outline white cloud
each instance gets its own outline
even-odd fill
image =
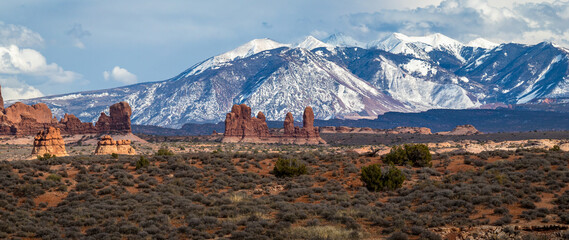
[[[104,71],[103,74],[104,79],[108,81],[109,80],[117,81],[126,84],[132,84],[137,82],[137,76],[131,73],[127,70],[118,66],[115,66],[110,72],[108,71]]]
[[[49,63],[44,55],[38,51],[31,48],[38,47],[43,47],[44,41],[40,34],[34,32],[26,27],[0,22],[0,82],[2,86],[2,92],[5,99],[22,99],[39,97],[44,95],[37,87],[42,86],[45,88],[56,88],[64,84],[68,84],[83,78],[81,74],[65,70],[56,63]]]
[[[42,92],[34,87],[29,85],[24,82],[19,81],[16,77],[10,77],[8,78],[0,78],[0,85],[2,86],[1,90],[3,99],[6,100],[27,99],[31,98],[35,98],[45,96]]]
[[[61,67],[54,63],[47,63],[46,59],[42,54],[35,50],[26,48],[21,49],[15,45],[11,45],[7,47],[0,46],[0,74],[17,75],[26,75],[38,77],[46,77],[50,82],[57,83],[70,83],[77,79],[81,78],[81,75],[70,71],[63,70]]]
[[[0,21],[0,45],[3,46],[16,45],[22,47],[36,47],[43,46],[44,40],[39,34],[23,26],[14,25],[5,23]]]

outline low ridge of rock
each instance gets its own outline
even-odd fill
[[[467,124],[465,125],[460,125],[455,127],[452,131],[448,132],[440,132],[436,134],[443,135],[474,135],[481,134],[481,132],[476,129],[473,125]]]
[[[397,127],[393,129],[374,129],[367,127],[357,128],[359,127],[336,126],[338,127],[329,126],[321,127],[320,130],[321,133],[355,133],[378,134],[423,134],[427,135],[432,134],[431,129],[424,127]]]

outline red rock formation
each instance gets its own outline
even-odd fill
[[[95,126],[99,132],[131,132],[131,123],[130,118],[132,114],[132,110],[128,103],[123,101],[110,106],[110,116],[108,116],[104,113],[101,114]]]
[[[96,155],[106,155],[115,153],[118,154],[123,154],[132,155],[136,154],[136,152],[134,148],[132,148],[130,140],[118,140],[114,141],[111,136],[107,135],[106,135],[102,137],[100,141],[98,141],[97,147],[94,153]]]
[[[303,115],[303,128],[294,127],[294,121],[293,117],[291,113],[287,113],[285,120],[284,126],[285,130],[284,137],[281,141],[282,143],[305,144],[325,144],[326,142],[320,138],[319,132],[319,128],[314,126],[314,114],[312,108],[309,106],[305,108]]]
[[[7,117],[7,120],[13,123],[20,123],[22,120],[22,116],[24,116],[35,119],[39,123],[54,123],[52,113],[46,104],[40,103],[30,106],[20,102],[17,102],[12,105],[5,109],[4,108],[4,113]]]
[[[266,122],[266,118],[264,114],[264,112],[263,114],[260,110],[257,115],[257,119],[262,120],[260,121]]]
[[[65,148],[65,144],[60,132],[60,129],[52,127],[50,127],[45,130],[39,131],[34,140],[34,146],[32,151],[32,155],[37,156],[37,155],[42,156],[46,153],[57,156],[66,156],[68,155]]]
[[[292,113],[288,112],[286,115],[284,123],[284,135],[287,136],[293,136],[295,131],[295,129],[293,117]]]
[[[225,126],[224,140],[227,142],[243,141],[241,140],[250,138],[249,142],[255,142],[257,138],[266,138],[270,136],[268,127],[265,121],[265,115],[261,112],[257,115],[261,118],[251,117],[251,108],[244,104],[240,105],[234,105],[231,112],[226,115]]]
[[[268,128],[264,114],[260,111],[256,118],[251,117],[251,109],[244,104],[239,105],[234,105],[231,112],[226,115],[225,126],[225,130],[223,142],[242,142],[275,143],[311,144],[326,143],[320,138],[318,128],[313,127],[314,113],[310,107],[306,107],[303,117],[303,128],[294,127],[294,120],[291,113],[287,113],[284,124],[284,134],[279,136],[271,135]]]
[[[312,109],[309,105],[308,107],[306,107],[304,112],[303,115],[303,128],[310,130],[314,128],[314,114]]]
[[[69,134],[79,134],[92,133],[96,133],[98,132],[96,128],[94,127],[92,123],[88,122],[84,123],[74,115],[72,114],[65,114],[63,119],[61,119],[60,124],[64,125],[65,132]]]

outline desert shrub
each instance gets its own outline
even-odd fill
[[[520,203],[521,207],[527,209],[534,209],[536,208],[535,204],[531,201],[527,200],[523,199],[525,200],[521,200]]]
[[[157,156],[170,156],[175,154],[172,151],[165,147],[161,147],[155,154]]]
[[[551,151],[555,151],[556,152],[561,151],[560,146],[558,145],[554,145],[553,147],[548,150]]]
[[[427,146],[423,144],[406,144],[402,146],[394,146],[389,153],[383,156],[382,160],[388,164],[392,163],[397,165],[408,164],[415,167],[432,167],[432,156]]]
[[[408,235],[402,232],[398,231],[396,232],[395,232],[386,239],[391,240],[406,240],[408,239]]]
[[[136,169],[139,169],[144,167],[148,167],[150,163],[148,159],[143,156],[140,156],[139,160],[136,163]]]
[[[361,179],[364,183],[369,191],[374,191],[393,190],[401,187],[406,178],[400,170],[393,166],[383,169],[378,164],[375,164],[367,166],[362,167],[361,172]]]
[[[45,153],[43,156],[39,155],[38,154],[37,159],[41,161],[48,160],[52,158],[53,158],[57,157],[54,155],[48,154],[50,153]]]
[[[512,217],[510,215],[507,215],[503,216],[503,217],[499,219],[494,222],[494,225],[499,226],[510,224],[512,221]]]
[[[40,195],[44,193],[44,191],[39,184],[25,184],[17,187],[13,192],[14,196],[19,197],[35,197]]]
[[[296,159],[285,159],[279,158],[276,162],[273,170],[273,174],[278,177],[290,177],[297,176],[305,174],[307,174],[307,169],[306,165],[300,162]]]
[[[61,179],[63,177],[57,174],[51,174],[45,178],[47,179],[46,180],[54,181],[55,182],[59,182]]]
[[[111,156],[113,159],[118,159],[119,155],[116,153],[112,153]]]

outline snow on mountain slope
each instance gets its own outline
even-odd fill
[[[274,119],[282,119],[286,112],[292,110],[294,116],[300,117],[305,106],[319,106],[314,108],[315,116],[320,119],[326,119],[357,115],[374,117],[388,111],[410,111],[400,103],[382,93],[365,81],[361,80],[345,69],[315,54],[304,49],[295,49],[290,51],[291,60],[267,77],[259,87],[245,98],[239,100],[253,107],[254,111],[263,111],[266,116],[270,116]]]
[[[459,109],[475,107],[481,105],[470,99],[466,90],[456,84],[442,84],[432,81],[425,80],[411,75],[395,63],[383,57],[376,60],[379,62],[381,70],[377,72],[370,81],[375,86],[382,89],[386,89],[391,96],[400,101],[405,103],[417,111],[421,111],[436,108],[442,108]],[[418,64],[411,62],[411,65]],[[409,64],[404,66],[409,67]]]
[[[478,38],[471,41],[466,44],[467,46],[479,48],[492,49],[500,45],[482,38]]]
[[[279,43],[270,39],[264,38],[266,39],[255,39],[248,42],[232,50],[217,56],[210,58],[205,61],[195,65],[192,69],[187,75],[194,75],[202,72],[207,69],[213,68],[217,68],[225,64],[236,59],[245,58],[251,56],[260,52],[274,49],[284,47],[289,47],[289,44],[285,44]]]
[[[464,61],[460,53],[464,45],[458,41],[438,33],[430,35],[418,37],[412,37],[399,33],[393,33],[385,38],[368,43],[367,48],[375,49],[379,49],[397,54],[407,54],[412,55],[418,58],[424,59],[428,58],[427,52],[428,53],[434,50],[438,50],[447,51],[462,61]]]
[[[323,42],[319,40],[312,36],[308,36],[300,43],[295,47],[302,48],[309,50],[312,50],[318,48],[326,48],[331,50],[335,47],[331,45]]]

